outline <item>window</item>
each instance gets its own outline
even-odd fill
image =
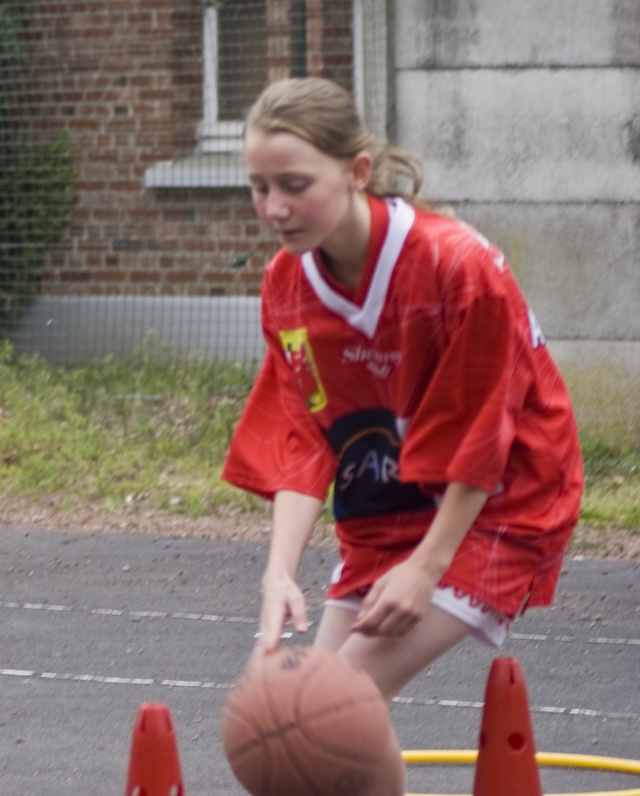
[[[210,5],[205,9],[203,42],[204,50],[204,117],[199,129],[200,148],[201,152],[220,152],[237,150],[241,133],[243,115],[267,82],[266,0],[219,0],[214,5]]]
[[[247,187],[247,181],[239,154],[244,114],[265,85],[279,78],[309,74],[323,75],[352,89],[374,132],[384,135],[387,131],[386,109],[392,105],[388,100],[388,65],[387,28],[390,0],[198,0],[202,7],[203,81],[203,110],[197,133],[198,145],[194,153],[176,160],[156,163],[145,172],[145,186],[150,188],[217,187]]]

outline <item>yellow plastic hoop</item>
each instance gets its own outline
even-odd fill
[[[539,752],[535,756],[537,763],[542,766],[552,766],[595,769],[612,771],[620,773],[640,774],[640,760],[636,760],[589,755]],[[461,764],[476,763],[479,752],[468,750],[404,750],[401,755],[407,764]],[[640,796],[640,788],[626,790],[563,794],[549,794],[545,796]],[[406,796],[446,796],[442,794],[406,794]]]

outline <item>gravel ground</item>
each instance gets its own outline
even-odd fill
[[[222,507],[217,513],[196,519],[176,513],[158,511],[139,503],[120,511],[108,512],[100,505],[88,502],[79,505],[71,510],[65,509],[62,498],[37,501],[4,498],[0,510],[0,525],[24,528],[83,531],[91,533],[112,532],[176,537],[180,538],[193,537],[216,539],[238,539],[268,543],[271,517],[266,503],[264,510],[249,512],[234,508]],[[576,530],[569,551],[569,555],[595,559],[624,560],[640,563],[640,532],[614,528],[598,529],[580,525]],[[314,538],[314,544],[330,546],[335,544],[331,523],[318,526]]]

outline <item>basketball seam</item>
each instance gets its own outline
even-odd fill
[[[263,672],[261,683],[272,720],[279,731],[278,735],[284,750],[294,769],[305,785],[316,796],[323,796],[321,790],[317,789],[313,779],[308,777],[307,772],[293,753],[289,739],[287,737],[286,728],[290,729],[296,726],[294,723],[281,724],[274,709],[274,702],[268,688],[266,686],[266,674]],[[324,661],[318,661],[312,661],[312,666],[307,676],[307,680],[310,680],[312,676]],[[297,700],[305,684],[304,682],[298,689],[294,703],[297,704]],[[298,720],[298,728],[300,728],[299,716],[295,716]],[[274,796],[282,796],[279,794],[274,794]]]
[[[305,721],[334,713],[338,715],[346,711],[351,707],[359,707],[374,702],[378,702],[377,697],[373,695],[365,700],[362,699],[346,702],[342,705],[331,710],[323,711],[313,714],[305,714]],[[316,738],[305,730],[304,726],[301,721],[298,726],[303,735],[317,746],[327,751],[334,751],[337,747],[322,741],[320,737]],[[360,755],[354,752],[350,752],[351,759],[360,762],[373,762],[377,760],[376,755]]]
[[[279,737],[293,729],[299,729],[303,732],[302,717],[296,713],[296,720],[290,722],[277,724],[274,730],[265,732],[253,718],[250,712],[238,708],[232,705],[228,705],[226,711],[247,724],[257,736],[241,746],[237,746],[233,751],[234,758],[264,741]],[[307,713],[304,718],[305,721],[313,721],[333,713],[338,714],[345,712],[350,708],[377,702],[377,697],[373,695],[364,699],[346,701],[341,705],[314,712]]]

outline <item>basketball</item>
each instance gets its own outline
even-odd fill
[[[336,654],[312,647],[295,646],[284,648],[253,661],[231,691],[223,712],[222,735],[224,750],[235,776],[247,791],[254,796],[355,796],[367,793],[373,783],[387,777],[391,759],[397,760],[398,750],[385,701],[370,677]]]

